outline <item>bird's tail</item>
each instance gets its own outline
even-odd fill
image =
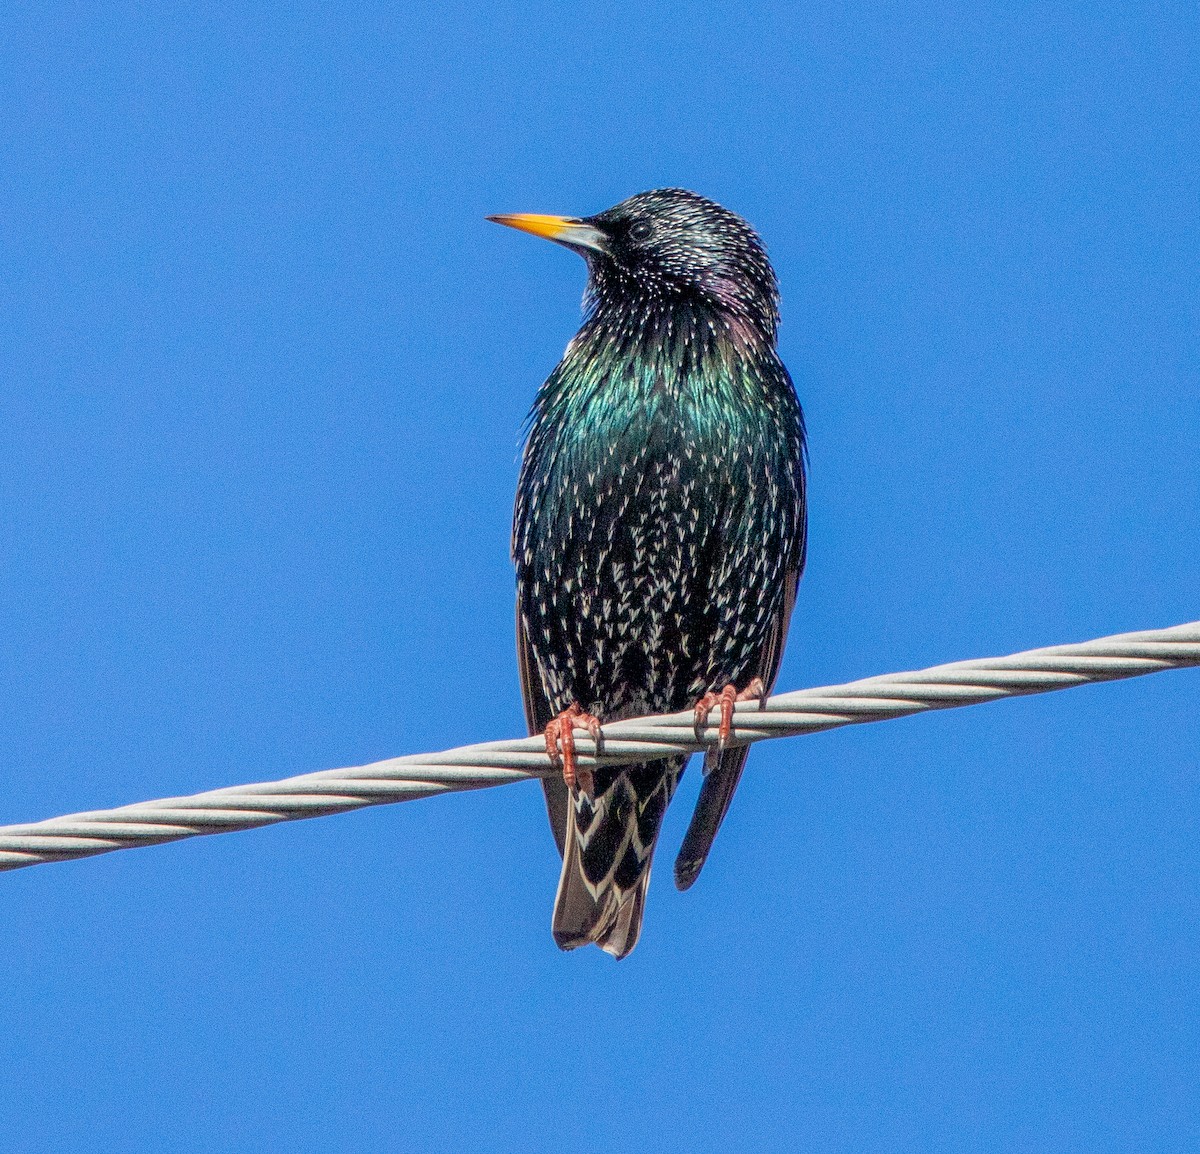
[[[653,853],[665,811],[680,778],[686,759],[675,758],[595,772],[594,796],[576,792],[571,799],[563,864],[553,917],[553,935],[560,948],[569,950],[592,942],[619,960],[634,949],[640,932]]]

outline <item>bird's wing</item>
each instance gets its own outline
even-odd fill
[[[703,781],[698,801],[674,866],[675,883],[679,890],[686,890],[695,882],[706,860],[741,777],[749,751],[749,745],[706,754]],[[779,671],[797,591],[801,569],[797,567],[786,574],[784,596],[760,655],[757,674],[762,678],[767,695],[771,692]]]
[[[541,734],[554,716],[551,705],[544,692],[534,656],[526,635],[519,606],[516,615],[516,642],[520,683],[528,730],[531,736]],[[569,808],[568,791],[559,773],[541,778],[551,827],[561,856],[564,852]]]

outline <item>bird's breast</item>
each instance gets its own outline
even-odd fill
[[[558,710],[578,700],[585,708],[609,718],[684,707],[712,684],[747,680],[746,670],[762,645],[781,594],[790,537],[795,534],[797,494],[788,482],[789,439],[765,406],[755,412],[737,383],[720,390],[709,379],[631,380],[627,375],[540,410],[532,428],[523,464],[514,529],[521,620],[552,703]]]

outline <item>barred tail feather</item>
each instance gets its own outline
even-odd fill
[[[563,864],[553,918],[553,936],[561,949],[573,949],[592,942],[619,960],[636,946],[641,926],[654,849],[665,811],[683,770],[685,759],[678,758],[596,772],[594,797],[576,793],[571,799]]]
[[[613,886],[594,894],[583,874],[578,855],[570,852],[579,845],[573,831],[570,835],[554,911],[553,936],[560,949],[569,950],[593,943],[619,960],[633,950],[640,933],[650,872],[649,862],[632,890],[619,891]]]

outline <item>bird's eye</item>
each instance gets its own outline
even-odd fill
[[[651,225],[645,221],[638,221],[633,224],[629,231],[629,235],[632,240],[640,242],[649,239],[653,231]]]

